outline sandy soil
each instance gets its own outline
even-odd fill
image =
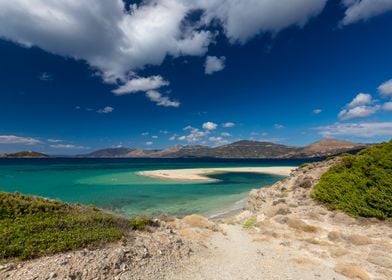
[[[227,168],[206,168],[184,169],[162,170],[146,171],[138,172],[139,175],[146,176],[154,178],[170,180],[183,181],[201,181],[206,182],[216,181],[215,179],[207,177],[209,175],[218,173],[233,172],[262,173],[269,174],[284,176],[288,176],[295,167],[278,166],[276,167],[249,167]]]

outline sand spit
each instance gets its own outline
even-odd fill
[[[190,181],[211,182],[216,181],[215,179],[208,177],[208,175],[220,173],[233,172],[256,173],[273,174],[271,175],[289,176],[290,172],[296,167],[282,166],[278,166],[274,167],[247,167],[225,168],[205,168],[183,169],[162,170],[146,171],[138,172],[139,175],[160,179],[180,181]]]

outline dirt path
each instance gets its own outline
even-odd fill
[[[211,238],[211,242],[209,246],[208,254],[197,255],[193,257],[188,265],[173,275],[173,279],[177,280],[184,279],[202,280],[211,279],[221,280],[238,279],[301,279],[305,280],[310,279],[346,279],[333,271],[333,265],[326,263],[322,264],[315,260],[307,262],[307,259],[297,250],[292,250],[288,247],[281,245],[277,242],[260,242],[255,239],[255,236],[249,233],[237,225],[222,225],[222,229],[225,234],[217,233]]]

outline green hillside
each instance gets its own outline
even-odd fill
[[[312,195],[315,199],[327,204],[332,209],[340,209],[354,216],[375,217],[383,219],[392,217],[392,141],[376,145],[362,151],[355,155],[346,155],[342,158],[342,162],[336,166],[332,168],[322,176],[319,182],[314,188]]]
[[[70,250],[88,247],[95,247],[111,241],[119,240],[128,230],[137,229],[143,229],[146,224],[150,223],[150,220],[140,218],[132,220],[110,214],[96,208],[78,205],[67,204],[52,200],[45,199],[33,196],[0,192],[0,259],[14,258],[27,259],[49,254]]]

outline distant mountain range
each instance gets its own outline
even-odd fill
[[[333,139],[325,139],[303,147],[296,147],[266,142],[243,140],[226,145],[215,147],[211,147],[198,145],[182,146],[179,145],[164,149],[158,150],[148,150],[125,148],[124,147],[116,148],[102,149],[88,154],[78,155],[78,157],[97,158],[307,158],[324,157],[334,155],[345,152],[352,152],[366,147],[368,145]]]
[[[325,157],[347,152],[355,152],[369,145],[364,144],[338,140],[334,139],[326,139],[316,142],[304,147],[299,147],[289,146],[267,142],[244,140],[239,141],[229,144],[216,147],[211,147],[199,145],[190,145],[184,146],[178,145],[163,149],[148,150],[128,148],[124,147],[103,149],[87,154],[73,156],[80,158],[248,158],[252,159],[263,158],[308,158]],[[23,151],[10,154],[0,154],[0,158],[39,158],[50,157],[46,154],[30,151]]]

